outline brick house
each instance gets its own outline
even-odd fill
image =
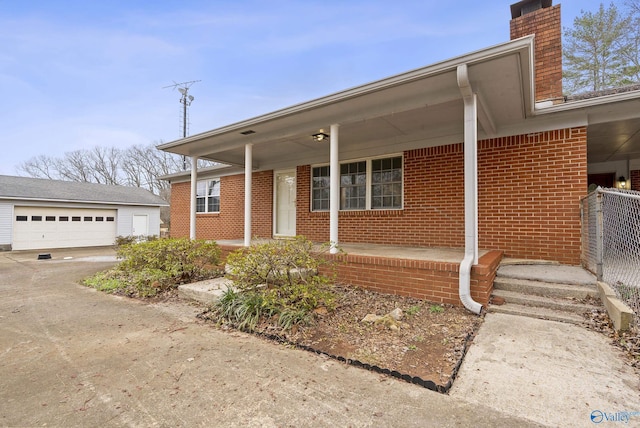
[[[377,290],[463,305],[477,313],[488,301],[496,270],[502,257],[552,260],[573,265],[580,264],[580,226],[579,199],[587,194],[588,179],[606,171],[616,179],[631,176],[630,186],[640,188],[640,90],[629,90],[571,100],[563,97],[560,7],[549,0],[525,0],[511,5],[510,41],[475,52],[159,146],[163,150],[192,157],[192,167],[199,157],[221,163],[214,167],[166,176],[171,182],[171,235],[218,240],[228,252],[238,245],[249,245],[252,238],[273,238],[299,235],[347,248],[338,274],[343,281]],[[420,257],[393,256],[392,247],[416,249]],[[375,254],[366,248],[384,249]]]

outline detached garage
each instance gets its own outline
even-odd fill
[[[160,235],[160,207],[168,205],[163,199],[141,188],[18,177],[0,175],[0,250],[18,250],[100,246],[113,245],[117,236]]]

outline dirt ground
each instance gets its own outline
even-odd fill
[[[468,400],[441,394],[308,352],[294,349],[238,332],[222,332],[195,318],[202,309],[182,302],[150,303],[104,294],[78,284],[79,279],[111,265],[102,259],[79,261],[88,251],[53,251],[53,260],[36,261],[37,254],[0,252],[0,426],[102,426],[154,427],[207,426],[275,427],[286,426],[477,426],[478,420],[490,426],[535,426],[519,416],[495,411],[482,404],[470,404]],[[103,257],[97,252],[90,256]]]
[[[414,298],[383,294],[346,286],[337,286],[336,291],[339,296],[336,309],[330,313],[319,311],[314,322],[306,326],[296,326],[289,332],[258,325],[258,332],[297,345],[330,355],[361,363],[429,381],[443,387],[451,380],[463,356],[465,346],[481,323],[481,318],[459,307],[435,304]],[[362,320],[369,314],[383,316],[397,309],[402,311],[401,319],[392,326],[381,322],[367,322]],[[204,312],[203,318],[216,322]]]

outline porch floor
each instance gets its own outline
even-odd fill
[[[368,256],[393,258],[413,260],[455,263],[461,262],[464,256],[464,248],[432,247],[416,247],[396,246],[377,244],[366,244],[344,243],[338,246],[345,253],[349,255]],[[217,243],[222,246],[232,246],[243,247],[243,240],[218,240]],[[479,250],[479,257],[481,257],[489,251],[487,250]],[[262,240],[253,242],[264,242]]]

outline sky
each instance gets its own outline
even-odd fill
[[[517,0],[393,0],[170,0],[99,0],[0,0],[0,175],[19,175],[18,165],[36,156],[62,157],[67,152],[95,147],[127,147],[174,141],[182,136],[180,93],[171,85],[193,81],[188,92],[195,98],[189,108],[189,136],[454,57],[509,40],[510,4]],[[561,4],[563,27],[570,26],[582,10],[595,11],[601,2],[593,0],[554,0],[554,4]]]

